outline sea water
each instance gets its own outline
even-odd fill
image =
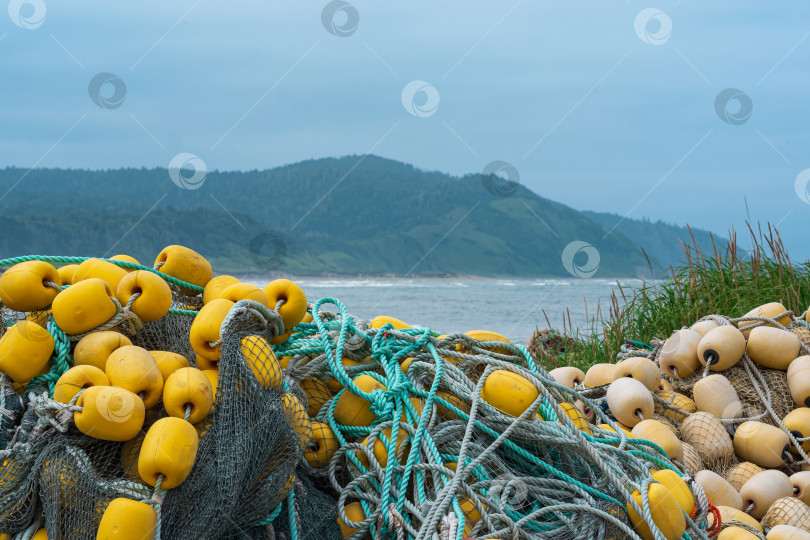
[[[402,320],[413,326],[427,327],[444,334],[474,330],[490,330],[503,334],[514,342],[526,344],[535,329],[549,327],[563,329],[564,319],[567,329],[569,318],[574,327],[587,331],[587,321],[595,315],[598,305],[604,314],[608,313],[611,294],[614,290],[620,297],[619,284],[625,289],[625,294],[632,295],[632,287],[641,287],[642,281],[627,278],[615,279],[484,279],[476,278],[454,279],[368,279],[300,278],[295,280],[304,290],[309,300],[313,302],[323,297],[332,297],[341,301],[352,315],[367,320],[377,315],[389,315]],[[255,280],[256,285],[263,286],[266,282]],[[334,305],[325,307],[331,311],[335,311]]]

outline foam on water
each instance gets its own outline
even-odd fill
[[[339,298],[353,315],[369,320],[377,315],[390,315],[416,326],[427,327],[445,334],[477,329],[484,329],[499,332],[515,342],[525,344],[536,328],[547,327],[546,316],[554,327],[563,328],[563,313],[569,310],[572,324],[583,327],[586,320],[586,301],[589,315],[593,316],[600,302],[606,308],[610,298],[611,291],[617,289],[616,279],[609,278],[591,279],[497,279],[471,278],[434,279],[354,278],[303,278],[296,280],[312,301],[328,296]],[[619,280],[623,286],[640,286],[642,281],[624,278]],[[269,280],[252,280],[255,285],[264,286]]]

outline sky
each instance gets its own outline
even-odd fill
[[[577,208],[690,225],[725,235],[731,227],[743,233],[746,219],[777,224],[793,259],[810,259],[804,228],[810,215],[807,187],[810,164],[810,108],[807,90],[810,86],[810,3],[607,0],[558,2],[462,2],[280,1],[272,2],[193,0],[127,2],[12,0],[0,22],[0,166],[93,168],[166,167],[177,154],[194,154],[211,170],[264,169],[312,158],[371,153],[413,164],[419,168],[461,174],[479,172],[496,159],[511,164],[523,184],[543,196]]]

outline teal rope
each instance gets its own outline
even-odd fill
[[[97,258],[114,264],[120,267],[128,269],[149,271],[158,275],[167,282],[182,288],[187,289],[199,294],[203,292],[204,288],[181,280],[150,267],[125,261],[101,258]],[[29,255],[0,260],[0,267],[11,266],[21,262],[32,261],[43,261],[53,263],[78,264],[93,257],[43,256],[45,255]]]
[[[50,315],[47,324],[47,329],[54,339],[55,345],[50,361],[51,367],[48,373],[39,376],[31,380],[26,387],[26,391],[42,383],[47,383],[49,391],[49,397],[53,397],[53,392],[55,384],[62,375],[70,368],[72,361],[72,357],[70,353],[70,342],[67,336],[58,326]]]

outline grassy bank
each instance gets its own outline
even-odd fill
[[[705,315],[718,314],[734,317],[742,315],[761,304],[777,300],[800,316],[810,305],[810,262],[793,263],[784,248],[778,231],[768,225],[767,230],[749,228],[752,249],[744,252],[739,249],[735,232],[726,246],[714,245],[712,254],[703,252],[696,242],[683,246],[687,263],[681,267],[669,269],[666,278],[635,289],[622,288],[613,293],[609,306],[597,305],[585,331],[562,328],[564,339],[555,340],[555,350],[540,357],[548,369],[564,365],[573,365],[583,369],[597,362],[613,362],[622,345],[630,338],[647,343],[654,339],[665,339],[675,330],[693,323]]]

